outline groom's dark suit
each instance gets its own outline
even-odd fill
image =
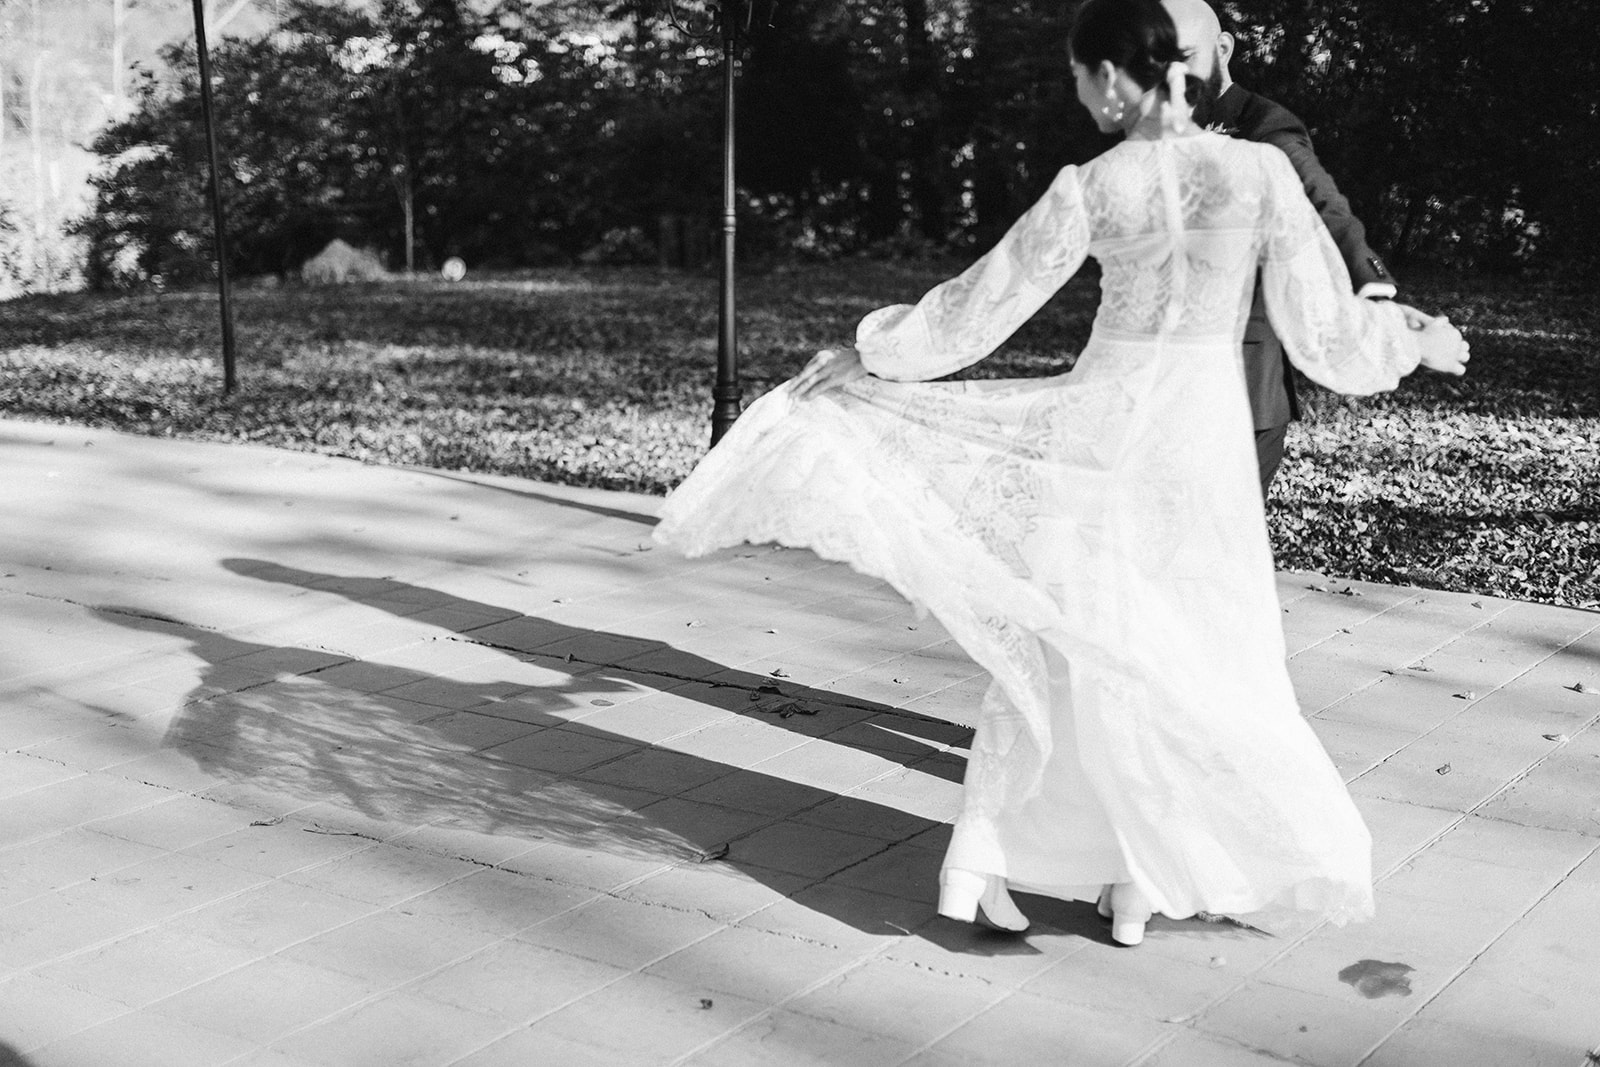
[[[1285,152],[1343,256],[1356,291],[1364,295],[1394,296],[1396,283],[1377,254],[1367,245],[1364,228],[1351,212],[1348,202],[1316,157],[1304,123],[1279,104],[1233,84],[1205,111],[1194,116],[1203,125],[1246,140],[1271,144]],[[1285,429],[1300,414],[1282,343],[1269,325],[1258,284],[1244,340],[1244,363],[1257,439],[1264,496],[1281,460]]]

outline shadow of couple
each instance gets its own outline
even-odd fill
[[[960,781],[969,730],[893,708],[734,669],[659,641],[572,626],[387,578],[317,573],[260,560],[228,559],[223,565],[233,573],[356,604],[386,616],[394,645],[367,657],[242,639],[131,609],[101,608],[100,615],[121,625],[181,637],[204,664],[201,677],[168,723],[164,744],[186,754],[207,774],[257,801],[374,826],[381,839],[426,826],[493,837],[501,854],[528,846],[512,869],[539,874],[542,848],[553,845],[635,862],[631,869],[697,864],[740,874],[856,930],[882,935],[912,931],[951,948],[988,954],[1036,952],[1023,941],[934,918],[937,875],[949,825],[928,815],[928,794]],[[1030,899],[1035,923],[1104,940],[1091,907]],[[366,616],[334,611],[329,626]],[[340,634],[326,634],[318,642],[338,646]]]

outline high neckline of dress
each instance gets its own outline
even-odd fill
[[[1214,132],[1196,127],[1189,132],[1180,134],[1174,133],[1157,138],[1131,137],[1125,138],[1123,144],[1144,144],[1155,145],[1183,143],[1199,139]]]

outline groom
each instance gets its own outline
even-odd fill
[[[1397,294],[1397,285],[1378,255],[1367,245],[1364,228],[1315,155],[1306,127],[1289,110],[1232,82],[1227,66],[1236,45],[1232,34],[1223,31],[1214,10],[1203,0],[1162,0],[1173,20],[1192,73],[1205,83],[1194,113],[1194,122],[1235,137],[1274,145],[1285,152],[1339,249],[1360,297],[1388,300]],[[1263,498],[1282,460],[1287,427],[1300,413],[1283,347],[1269,324],[1258,285],[1244,339],[1244,365],[1254,421]],[[1429,318],[1407,307],[1407,318],[1414,329],[1425,325]]]

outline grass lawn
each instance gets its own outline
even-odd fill
[[[213,440],[246,440],[373,461],[513,474],[574,484],[664,492],[685,474],[705,449],[715,362],[716,283],[707,277],[624,269],[539,271],[449,283],[420,279],[334,288],[245,288],[235,291],[241,388],[223,399],[214,290],[121,296],[78,294],[23,298],[0,304],[0,414]],[[1467,333],[1474,355],[1465,381],[1418,373],[1391,395],[1344,399],[1307,386],[1307,418],[1290,430],[1289,453],[1268,507],[1279,565],[1337,575],[1600,608],[1600,311],[1592,294],[1576,287],[1422,278],[1406,294],[1419,307],[1449,314]],[[739,316],[746,401],[794,373],[815,348],[848,339],[862,314],[882,304],[912,299],[961,264],[856,262],[780,269],[741,279]],[[1087,336],[1095,300],[1095,280],[1080,276],[972,376],[1044,375],[1066,370]]]

